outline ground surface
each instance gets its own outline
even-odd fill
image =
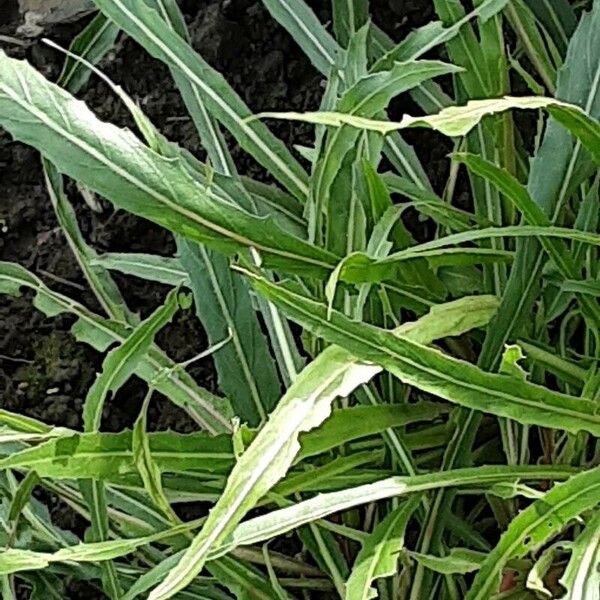
[[[260,2],[241,0],[195,1],[181,1],[196,49],[231,82],[253,110],[315,110],[321,93],[321,78],[287,34],[269,16]],[[30,293],[18,299],[0,297],[0,407],[27,414],[51,423],[80,427],[82,401],[102,358],[89,347],[76,343],[68,331],[72,321],[69,317],[48,319],[32,307]],[[97,309],[95,302],[57,224],[44,186],[37,152],[14,141],[0,129],[0,260],[18,262],[42,277],[52,287]],[[129,92],[166,136],[202,156],[194,128],[165,67],[152,59],[131,40],[125,39],[100,67]],[[123,212],[115,213],[107,203],[99,214],[92,212],[77,194],[71,194],[84,236],[99,251],[134,251],[170,255],[174,250],[173,238],[162,229]],[[412,28],[430,20],[432,3],[424,0],[371,0],[374,20],[398,40]],[[159,343],[175,360],[183,360],[204,347],[204,335],[192,316],[181,319],[159,336]],[[63,57],[34,38],[19,44],[0,37],[0,47],[12,55],[27,59],[49,78],[56,79]],[[103,424],[104,430],[117,430],[130,426],[136,417],[144,390],[138,381],[130,381],[111,402]],[[103,118],[122,125],[130,124],[127,112],[105,85],[93,79],[81,96]],[[116,276],[129,307],[145,315],[158,304],[166,291],[161,286]],[[438,180],[447,148],[420,134],[413,140],[433,179]],[[150,419],[152,427],[185,429],[188,425],[184,415],[167,403],[155,403]],[[21,21],[14,0],[0,0],[0,35],[13,36]],[[73,23],[53,25],[45,34],[66,47],[73,36],[85,25],[85,19]],[[282,123],[274,127],[280,137],[290,143],[308,142],[308,128]],[[194,366],[190,371],[206,387],[216,389],[211,362]],[[260,169],[245,155],[234,149],[234,155],[240,171],[261,177]],[[82,525],[59,505],[54,510],[64,526],[78,529]],[[310,2],[325,23],[329,20],[328,0]],[[92,599],[94,591],[73,588],[70,597]]]

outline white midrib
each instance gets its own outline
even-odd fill
[[[159,271],[174,277],[180,278],[181,280],[185,280],[189,277],[183,269],[179,270],[173,267],[166,266],[159,264],[149,264],[142,261],[138,262],[133,260],[123,260],[117,262],[113,268],[116,271],[119,264],[124,268],[129,265],[130,269],[134,269],[140,272],[144,270],[155,272]],[[101,260],[98,265],[103,266]]]
[[[248,361],[238,334],[235,322],[230,313],[228,304],[224,296],[211,260],[204,246],[199,245],[198,248],[209,276],[210,285],[217,299],[218,304],[232,336],[232,342],[245,379],[247,383],[252,399],[254,405],[261,420],[264,421],[267,416],[261,400],[257,384]]]
[[[538,402],[506,393],[499,390],[492,390],[474,383],[454,378],[447,374],[426,366],[408,358],[388,348],[384,348],[385,354],[399,363],[403,363],[416,370],[472,392],[477,392],[483,398],[491,396],[505,400],[511,405],[526,406],[568,416],[579,418],[600,427],[600,415],[596,415],[564,409],[556,405],[549,404],[542,401]],[[328,321],[327,327],[344,336],[352,339],[362,345],[367,345],[378,353],[382,351],[381,347],[365,338],[349,332],[336,325],[333,321]],[[293,310],[305,313],[304,318],[310,322],[314,320],[314,315],[307,313],[305,309],[294,305]],[[421,389],[439,394],[437,387],[426,390],[421,384]],[[292,305],[291,301],[284,298],[283,302]],[[412,343],[404,337],[403,342]],[[402,376],[406,381],[410,378]],[[457,403],[457,400],[449,400]]]
[[[588,576],[588,573],[592,571],[593,567],[592,561],[600,550],[600,531],[597,531],[588,545],[587,545],[583,554],[580,558],[577,571],[577,575],[571,589],[572,598],[569,600],[585,600],[584,591],[585,593]],[[600,560],[600,555],[597,556]]]
[[[33,289],[38,293],[45,295],[62,306],[67,310],[89,325],[121,343],[125,341],[126,337],[120,335],[113,330],[96,321],[87,314],[80,305],[58,294],[54,294],[26,280],[8,276],[2,274],[2,278]],[[170,372],[167,377],[170,382],[181,390],[195,402],[207,413],[224,427],[225,431],[231,431],[231,426],[228,420],[220,413],[213,408],[211,404],[198,395],[196,391]],[[149,353],[143,358],[158,374],[164,369],[163,365],[150,355],[153,349],[160,351],[160,349],[151,347]],[[199,424],[213,435],[217,433],[214,427],[207,422],[203,416],[194,411]]]
[[[100,152],[83,140],[67,131],[47,116],[45,112],[39,110],[33,104],[25,87],[22,91],[30,103],[23,102],[17,93],[11,88],[0,81],[0,90],[25,110],[30,113],[52,130],[66,139],[99,162],[136,187],[170,209],[208,229],[213,231],[244,246],[254,248],[259,251],[263,251],[268,254],[273,254],[294,260],[298,260],[329,269],[330,265],[319,260],[265,246],[209,221],[192,211],[171,201],[168,197],[158,192],[118,165],[111,161]]]
[[[228,504],[225,513],[221,515],[212,530],[203,536],[204,528],[192,543],[176,567],[172,569],[167,577],[150,595],[148,600],[160,600],[168,598],[179,590],[180,581],[184,580],[202,564],[206,561],[208,551],[218,539],[224,530],[232,521],[236,520],[236,514],[248,495],[269,470],[285,447],[295,440],[300,432],[303,423],[315,405],[320,399],[320,395],[328,390],[331,385],[348,367],[344,365],[328,374],[327,378],[312,395],[300,418],[296,420],[293,428],[286,427],[290,431],[291,437],[278,435],[276,439],[277,443],[271,444],[261,458],[260,463],[260,468],[253,469],[250,476],[231,502],[226,489],[213,511],[225,500]],[[259,434],[259,438],[271,429],[268,423]],[[230,480],[237,475],[238,464],[229,476]],[[286,404],[280,401],[279,410],[283,412],[281,408]],[[293,385],[287,393],[293,392]]]
[[[577,139],[575,144],[563,182],[551,221],[555,222],[561,212],[570,181],[572,177],[581,148],[581,142]],[[521,294],[514,314],[520,315],[527,299],[530,291],[536,280],[534,275],[538,273],[542,265],[543,257],[543,253],[538,250],[538,254],[533,268],[525,286],[525,293]],[[590,114],[597,93],[600,85],[600,62],[599,62],[585,107],[586,114]],[[503,350],[504,344],[508,338],[512,331],[512,326],[505,330],[503,336],[502,343],[497,344],[497,348],[493,358],[493,364],[495,364]]]
[[[301,30],[303,31],[316,47],[323,57],[332,67],[335,66],[335,58],[330,55],[327,50],[299,18],[297,14],[290,7],[287,0],[279,0],[280,5],[284,8],[296,23]]]
[[[540,516],[536,520],[523,530],[517,538],[495,562],[495,566],[490,575],[494,575],[487,578],[487,583],[484,584],[476,596],[473,596],[472,600],[485,600],[489,599],[490,585],[497,585],[496,572],[503,568],[503,567],[510,558],[519,556],[518,551],[527,535],[534,531],[538,526],[563,507],[573,503],[579,496],[583,496],[588,494],[597,488],[600,494],[600,483],[596,483],[589,486],[576,490],[566,498],[553,506],[553,510],[549,513],[547,512]]]
[[[322,165],[327,165],[332,154],[335,148],[336,143],[342,131],[347,129],[343,127],[338,127],[335,131],[330,142],[327,144],[322,162]],[[359,101],[347,114],[354,115],[367,103],[376,95],[381,91],[380,88],[376,88]],[[314,188],[323,199],[328,197],[328,190],[323,190],[323,180],[325,173],[325,169],[321,167],[318,174],[318,178]],[[405,78],[409,78],[413,73],[406,74],[402,73],[384,85],[387,87],[393,84],[397,84]]]
[[[152,41],[174,64],[215,102],[231,118],[236,121],[238,125],[251,140],[265,153],[294,184],[306,196],[309,190],[307,184],[299,178],[277,154],[271,151],[268,145],[240,117],[215,91],[204,83],[188,65],[181,61],[175,53],[139,19],[137,15],[129,10],[120,0],[111,0],[128,18],[133,23],[143,31]]]
[[[215,130],[213,122],[206,110],[206,108],[201,98],[196,85],[190,85],[191,88],[199,111],[200,111],[208,129],[208,132],[213,141],[214,146],[218,155],[218,164],[215,166],[226,175],[231,175],[228,163],[223,149],[219,140],[218,134]],[[176,32],[163,1],[164,0],[157,0],[159,9],[164,21],[171,31]]]
[[[80,58],[85,58],[98,40],[100,39],[104,33],[111,25],[111,22],[108,18],[103,25],[96,33],[92,39],[88,43],[83,51],[79,53]],[[78,65],[77,61],[72,63],[72,66],[69,72],[65,74],[65,75],[60,82],[61,86],[66,88],[74,74]]]
[[[152,450],[152,455],[165,460],[169,459],[194,460],[220,460],[233,459],[233,454],[224,452],[223,453],[213,452],[172,452],[157,450]],[[133,450],[128,450],[106,451],[101,450],[97,452],[92,451],[80,452],[76,454],[77,459],[89,459],[109,457],[110,458],[126,458],[133,457]],[[51,456],[43,456],[37,459],[28,461],[22,464],[16,464],[9,461],[0,460],[0,469],[9,468],[29,468],[49,463],[53,463],[56,459],[65,458],[60,456],[53,455]],[[58,436],[48,441],[59,441],[62,439],[69,439],[70,436]]]

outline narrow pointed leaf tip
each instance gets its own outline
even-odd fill
[[[331,413],[331,404],[336,398],[349,396],[360,385],[369,381],[382,370],[379,366],[361,361],[343,347],[331,346],[324,351],[298,375],[250,446],[241,456],[230,474],[225,488],[198,536],[194,540],[183,557],[166,578],[150,595],[150,600],[165,600],[186,587],[201,570],[212,548],[223,542],[247,512],[285,475],[301,448],[299,434],[318,427]],[[485,295],[478,304],[476,299],[463,299],[436,307],[431,313],[412,323],[406,324],[395,332],[400,335],[428,344],[438,338],[460,334],[489,322],[497,306],[497,299]]]
[[[155,222],[190,239],[204,243],[217,250],[231,254],[252,248],[259,252],[266,267],[290,267],[320,276],[326,275],[336,264],[336,256],[284,230],[270,217],[259,217],[244,210],[224,199],[195,179],[186,167],[183,153],[167,158],[156,153],[130,132],[98,119],[85,104],[46,79],[26,62],[10,58],[0,50],[0,125],[5,128],[17,139],[35,147],[62,172],[104,196],[118,207]]]
[[[333,344],[339,344],[361,360],[378,364],[405,383],[466,407],[513,419],[524,424],[536,424],[575,433],[584,430],[600,436],[600,417],[593,402],[553,391],[546,388],[506,376],[487,372],[466,361],[458,360],[439,351],[417,343],[408,338],[396,337],[389,331],[364,323],[353,321],[333,309],[328,320],[328,307],[283,286],[254,275],[250,280],[258,292],[281,308],[284,313],[304,327]]]
[[[532,110],[537,109],[546,109],[556,119],[580,139],[597,160],[600,161],[600,124],[588,115],[578,106],[551,98],[535,96],[520,97],[506,96],[501,98],[477,100],[469,101],[465,106],[450,106],[433,115],[423,116],[405,115],[400,122],[381,121],[338,112],[264,112],[253,117],[262,119],[267,118],[301,121],[315,124],[335,127],[350,126],[360,129],[373,131],[386,135],[392,132],[408,128],[421,127],[431,128],[450,137],[457,137],[466,135],[486,116],[503,112],[512,109]]]

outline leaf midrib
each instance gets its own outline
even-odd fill
[[[600,426],[600,416],[562,409],[561,407],[541,401],[536,402],[506,394],[498,390],[491,390],[473,383],[455,379],[446,374],[425,366],[409,359],[388,348],[383,349],[390,357],[408,365],[427,374],[443,380],[453,385],[457,385],[485,396],[490,395],[503,399],[514,405],[524,405],[532,408],[550,410],[556,413],[584,420],[592,424]],[[381,353],[382,349],[367,338],[362,338],[343,329],[330,321],[327,326],[343,336],[351,338],[362,345],[366,344],[377,353]],[[314,315],[312,315],[302,308],[285,299],[283,301],[291,305],[294,310],[301,311],[309,317],[303,317],[310,321],[314,319]],[[404,343],[417,345],[404,338]],[[445,360],[455,360],[448,357],[442,355]],[[491,373],[486,374],[493,377]]]

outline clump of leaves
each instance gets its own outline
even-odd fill
[[[62,598],[64,575],[93,582],[111,598],[325,598],[366,599],[598,597],[600,473],[598,447],[600,435],[598,165],[600,161],[600,1],[576,13],[566,1],[482,0],[469,12],[458,1],[434,0],[439,19],[394,42],[370,19],[367,0],[333,0],[333,36],[302,0],[262,0],[269,12],[293,37],[327,81],[321,104],[315,112],[254,115],[231,86],[190,47],[185,22],[174,0],[94,0],[100,13],[75,40],[59,82],[51,84],[30,66],[0,54],[0,125],[41,152],[50,196],[57,218],[105,314],[96,314],[16,264],[0,264],[0,290],[11,295],[32,288],[37,308],[49,315],[74,314],[73,336],[107,355],[83,407],[84,431],[50,426],[18,414],[0,412],[2,516],[0,567],[4,595],[11,597],[17,580]],[[123,29],[170,69],[209,156],[206,164],[166,140],[122,89],[114,86],[136,120],[139,136],[101,121],[74,97]],[[172,230],[179,250],[173,258],[134,254],[97,254],[84,240],[62,186],[65,174],[114,204]],[[190,300],[208,335],[223,398],[206,391],[156,345],[154,338],[179,310],[190,310]],[[415,151],[401,136],[408,127],[429,127],[452,139],[451,169],[442,195],[436,193]],[[134,374],[147,383],[148,395],[134,429],[111,435],[100,430],[105,401]],[[167,301],[142,323],[124,302],[110,274],[114,270],[171,285]],[[146,410],[157,392],[187,411],[200,430],[194,434],[147,433]],[[46,508],[30,494],[38,486],[58,496],[91,523],[84,541],[54,526]],[[314,144],[292,151],[270,132],[268,117],[313,122]],[[278,184],[267,186],[238,173],[220,130],[224,127]],[[389,102],[409,93],[423,114],[389,121]],[[432,239],[418,244],[403,219],[408,210],[429,223]],[[516,128],[512,110],[538,111],[538,136]],[[198,501],[212,506],[203,518],[184,523],[177,508]],[[467,176],[472,208],[456,203],[457,181]],[[289,319],[303,327],[302,338],[291,334]],[[446,60],[425,59],[433,51]]]

